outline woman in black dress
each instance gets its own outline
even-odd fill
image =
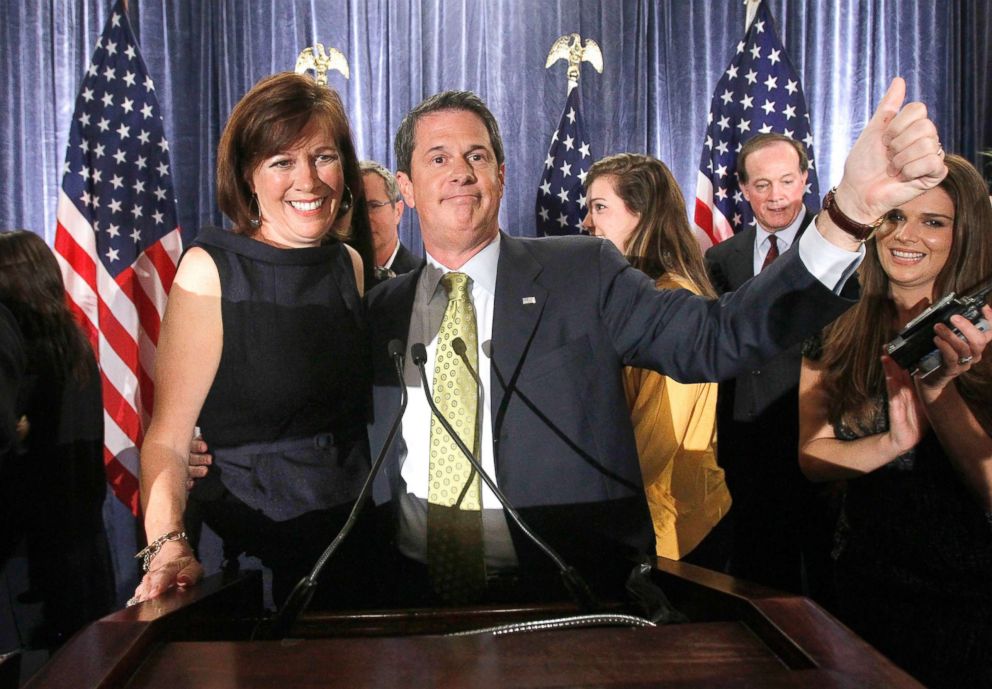
[[[182,259],[169,298],[157,354],[155,411],[141,453],[141,487],[148,543],[147,572],[133,600],[147,600],[172,587],[195,584],[203,572],[187,539],[183,523],[203,521],[221,536],[229,559],[243,552],[258,556],[273,572],[273,593],[277,603],[285,597],[341,526],[356,497],[369,465],[366,425],[369,405],[370,381],[361,298],[367,257],[332,237],[332,226],[354,204],[358,217],[366,217],[360,173],[347,117],[337,93],[305,76],[285,72],[259,81],[235,106],[219,145],[217,178],[219,206],[235,225],[232,232],[206,228]],[[351,552],[331,563],[330,582],[322,588],[343,605],[360,597],[363,581],[349,565],[362,565],[362,553]],[[187,460],[194,425],[199,425],[213,452],[213,466],[186,500]],[[367,224],[352,225],[351,241],[360,247],[371,247]],[[355,533],[347,546],[360,551],[366,539]]]
[[[810,348],[803,362],[800,385],[800,465],[806,475],[816,481],[846,479],[847,488],[834,551],[840,618],[894,661],[930,687],[992,687],[992,361],[987,348],[991,335],[957,315],[951,321],[962,337],[940,324],[933,331],[942,366],[925,378],[910,375],[882,353],[884,345],[925,308],[948,293],[967,294],[992,276],[992,210],[982,178],[966,160],[950,154],[945,161],[950,173],[939,186],[890,212],[868,248],[860,273],[863,289],[862,301],[823,332],[822,351]],[[992,309],[985,305],[983,317],[992,323]]]

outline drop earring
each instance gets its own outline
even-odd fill
[[[344,190],[337,214],[337,218],[341,217],[351,209],[354,201],[352,193],[349,187],[345,183]]]
[[[253,193],[248,205],[249,215],[249,223],[251,227],[256,229],[260,227],[261,223],[261,213],[257,195]],[[254,217],[251,216],[253,212]],[[254,205],[254,211],[252,208]]]

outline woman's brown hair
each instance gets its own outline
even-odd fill
[[[348,118],[339,95],[330,87],[318,84],[310,77],[289,72],[283,72],[262,79],[249,90],[236,105],[227,122],[218,147],[216,180],[218,204],[222,212],[234,222],[233,232],[252,235],[257,231],[250,225],[254,215],[251,206],[252,193],[251,182],[253,172],[264,159],[293,147],[307,134],[311,125],[316,125],[334,138],[341,156],[345,181],[353,199],[353,214],[350,228],[344,228],[338,237],[352,245],[362,257],[366,273],[366,284],[370,284],[374,262],[370,229],[361,174]]]
[[[0,300],[14,315],[29,347],[32,366],[54,373],[55,380],[63,381],[70,377],[81,383],[88,379],[92,352],[89,342],[76,322],[68,305],[61,271],[53,252],[41,237],[27,230],[0,231]]]
[[[597,178],[608,179],[614,191],[622,200],[629,211],[639,215],[639,222],[626,243],[624,252],[631,265],[657,280],[666,272],[687,279],[705,296],[717,297],[709,280],[698,242],[689,226],[686,209],[680,188],[669,169],[658,159],[645,155],[629,153],[620,153],[603,158],[592,165],[584,181],[587,190]]]
[[[885,393],[884,375],[880,360],[884,344],[897,335],[896,312],[889,295],[889,280],[880,263],[875,239],[866,242],[866,256],[858,271],[862,295],[858,303],[824,330],[821,364],[824,372],[823,384],[830,400],[828,415],[831,422],[843,421],[850,427],[867,433],[873,430],[876,400]],[[956,155],[947,155],[945,160],[949,173],[938,186],[950,196],[955,212],[951,249],[945,264],[936,277],[933,290],[934,299],[952,292],[963,296],[992,277],[992,204],[981,176],[967,160]],[[955,380],[958,390],[988,427],[992,429],[992,354]],[[893,228],[887,222],[879,229],[882,235]]]

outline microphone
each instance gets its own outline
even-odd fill
[[[397,434],[408,400],[408,396],[403,374],[404,364],[404,344],[397,339],[393,339],[388,344],[387,350],[393,362],[400,388],[400,407],[391,424],[384,444],[374,461],[347,520],[333,540],[318,559],[309,574],[300,580],[276,614],[269,631],[270,637],[280,639],[286,636],[298,617],[307,609],[315,592],[320,574],[327,563],[357,523],[358,515],[368,498],[375,478]]]
[[[416,343],[411,348],[412,360],[419,370],[426,398],[433,415],[440,423],[472,466],[493,493],[514,522],[529,539],[533,543],[553,561],[560,573],[566,587],[574,599],[584,611],[591,612],[597,610],[600,606],[591,590],[578,571],[564,562],[554,549],[530,529],[524,522],[510,502],[492,479],[484,470],[480,463],[437,407],[432,396],[425,369],[427,359],[426,348],[423,343]],[[457,337],[452,340],[453,351],[462,359],[476,383],[480,401],[480,414],[482,409],[481,400],[482,388],[480,379],[468,360],[464,341]]]

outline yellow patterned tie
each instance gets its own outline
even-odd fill
[[[481,503],[481,481],[466,458],[437,419],[431,418],[427,536],[428,562],[432,583],[439,596],[450,603],[467,603],[477,599],[485,588],[486,577],[482,536]],[[452,341],[459,336],[466,345],[466,357],[477,372],[478,344],[475,314],[470,295],[472,283],[466,274],[453,272],[441,278],[449,300],[438,334],[433,381],[434,402],[467,447],[478,457],[480,441],[477,430],[477,384],[465,364],[453,350]]]

